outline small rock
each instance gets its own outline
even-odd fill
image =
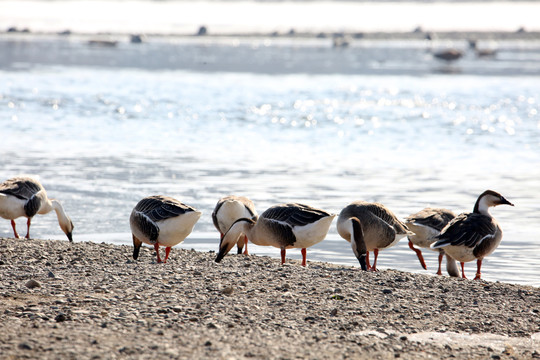
[[[41,284],[35,280],[31,279],[33,280],[29,280],[25,285],[26,287],[30,289],[39,288],[41,287]]]
[[[383,294],[392,294],[393,291],[390,289],[386,289],[382,290]]]
[[[227,287],[225,287],[222,291],[221,290],[222,294],[227,295],[231,295],[234,291],[233,287],[229,286]]]
[[[67,320],[67,316],[63,313],[58,314],[55,318],[55,321],[58,322],[63,322]]]
[[[51,278],[56,278],[56,275],[51,271],[48,272],[48,277]]]
[[[31,345],[25,342],[18,344],[18,348],[22,350],[32,350],[32,349]]]
[[[337,316],[338,312],[338,310],[339,309],[335,308],[331,310],[330,315],[333,316]]]
[[[212,344],[212,342],[210,341],[206,341],[204,345],[207,346],[211,346]]]

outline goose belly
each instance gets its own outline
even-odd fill
[[[296,238],[296,241],[293,246],[289,246],[292,248],[306,248],[314,245],[322,241],[326,236],[333,220],[336,215],[331,215],[333,216],[328,216],[308,225],[294,227],[293,232]]]
[[[22,216],[25,216],[24,206],[26,201],[13,196],[2,194],[0,194],[0,217],[7,219],[15,219]]]
[[[384,234],[377,231],[368,231],[370,230],[364,232],[364,239],[366,246],[367,251],[373,251],[378,248],[379,250],[389,248],[393,246],[399,242],[399,240],[408,235],[405,234],[395,234],[395,236],[389,237]]]
[[[450,245],[442,248],[445,252],[448,255],[454,259],[460,262],[467,262],[471,261],[476,260],[476,256],[472,253],[474,248],[470,248],[465,246],[454,246]]]
[[[186,237],[192,232],[194,226],[201,216],[201,212],[190,212],[158,222],[159,230],[158,243],[163,246],[171,247],[183,242]]]
[[[412,241],[413,244],[423,248],[429,248],[430,250],[439,251],[436,249],[431,249],[430,246],[435,240],[434,238],[440,233],[439,231],[427,226],[413,224],[407,223],[409,230],[415,233],[415,235],[411,235],[407,237]]]

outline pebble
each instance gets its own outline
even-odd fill
[[[25,286],[30,289],[39,288],[41,287],[41,284],[37,281],[32,279],[25,283]]]

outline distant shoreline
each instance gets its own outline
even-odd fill
[[[201,39],[224,38],[256,38],[297,39],[329,39],[347,36],[354,40],[426,40],[429,35],[433,41],[446,40],[466,40],[470,39],[481,40],[516,41],[540,41],[540,31],[527,31],[520,29],[512,31],[426,31],[419,29],[412,31],[396,31],[352,32],[348,31],[332,32],[298,32],[294,31],[284,32],[251,32],[229,33],[215,33],[209,32],[202,35],[195,33],[141,33],[117,32],[79,33],[68,30],[60,32],[49,32],[39,31],[35,32],[25,28],[11,28],[0,33],[1,37],[49,36],[98,38],[103,37],[120,38],[134,36],[140,36],[144,38],[197,38]]]

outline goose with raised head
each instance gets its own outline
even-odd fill
[[[23,216],[27,218],[27,231],[26,238],[30,237],[30,229],[32,218],[37,214],[46,214],[54,210],[57,216],[60,227],[72,243],[72,232],[74,227],[72,221],[66,214],[63,207],[60,202],[54,199],[49,199],[43,186],[38,180],[31,177],[13,177],[0,184],[0,217],[10,220],[13,230],[15,238],[19,238],[19,234],[17,233],[15,219]]]
[[[431,248],[436,249],[443,248],[446,253],[461,263],[462,277],[466,278],[464,271],[464,263],[470,261],[477,260],[477,269],[475,280],[481,279],[481,270],[482,260],[496,249],[500,243],[502,239],[503,232],[497,221],[493,218],[489,212],[489,208],[501,205],[515,206],[497,192],[491,190],[487,190],[478,197],[472,213],[462,213],[456,217],[442,229],[441,233],[437,237]]]
[[[344,208],[339,215],[337,225],[337,230],[341,237],[350,242],[354,253],[360,263],[362,270],[366,270],[377,271],[376,264],[379,250],[388,248],[395,245],[401,238],[412,234],[404,223],[398,219],[396,215],[383,205],[378,203],[372,203],[361,201],[355,201]],[[374,251],[374,258],[373,265],[369,265],[369,251]]]
[[[172,246],[179,244],[192,232],[194,226],[201,216],[201,212],[196,209],[168,196],[157,195],[144,198],[137,203],[132,212],[130,218],[130,224],[132,235],[134,248],[133,257],[136,260],[139,254],[140,248],[143,243],[153,246],[156,252],[158,264],[162,262],[159,252],[159,246],[165,246],[165,257],[162,263],[166,263]]]
[[[223,236],[235,221],[241,218],[246,218],[255,220],[256,222],[258,215],[253,202],[249,199],[247,197],[231,195],[219,199],[213,211],[212,216],[213,224],[220,233],[222,239]],[[238,254],[241,254],[245,245],[244,255],[248,255],[248,245],[247,247],[248,240],[247,236],[244,234],[237,239]]]
[[[412,214],[405,219],[405,224],[415,235],[408,235],[409,244],[409,248],[415,252],[423,268],[427,269],[421,250],[414,247],[415,245],[422,248],[426,248],[432,250],[430,247],[432,243],[436,241],[436,236],[438,236],[443,228],[456,216],[452,211],[442,208],[433,208],[427,207],[416,213]],[[460,274],[455,260],[446,255],[447,262],[446,265],[447,271],[450,276],[459,277]],[[438,268],[437,275],[442,275],[442,260],[445,255],[444,250],[438,249],[439,254],[438,259]]]
[[[300,248],[302,255],[302,265],[306,267],[306,249],[324,240],[335,215],[313,207],[296,203],[290,203],[272,206],[262,213],[256,221],[249,218],[242,218],[236,221],[224,235],[221,240],[219,252],[215,261],[220,262],[223,258],[234,246],[239,236],[245,234],[253,244],[264,246],[273,246],[281,249],[281,264],[285,264],[286,249],[295,248]]]

